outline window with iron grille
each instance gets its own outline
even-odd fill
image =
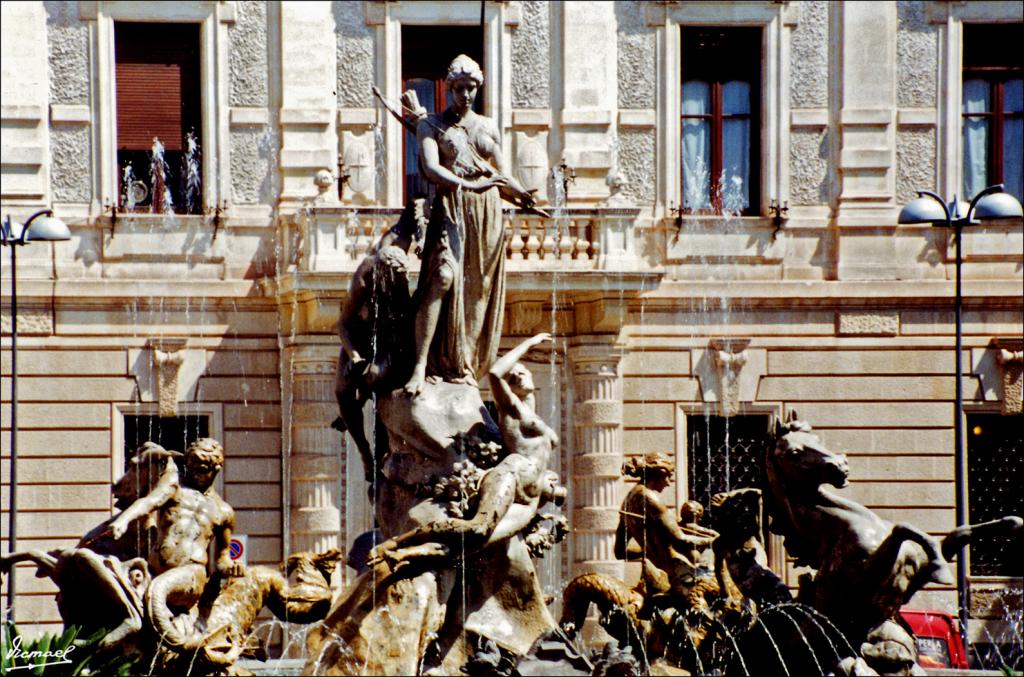
[[[184,452],[191,443],[198,439],[210,436],[210,423],[208,415],[187,415],[172,417],[162,417],[155,415],[126,415],[124,417],[124,458],[127,469],[127,462],[141,445],[150,440],[167,449]]]
[[[411,90],[415,91],[420,104],[431,114],[444,111],[449,104],[445,83],[448,66],[460,54],[465,54],[482,66],[483,47],[480,26],[421,25],[403,25],[401,38],[402,52],[402,91]],[[411,134],[405,133],[403,159],[404,194],[407,202],[417,194],[426,194],[430,192],[418,172],[419,153],[417,144]],[[483,88],[479,88],[473,109],[478,113],[483,113]]]
[[[200,24],[140,23],[119,21],[114,24],[116,92],[116,140],[120,204],[123,209],[187,214],[202,212],[201,149]],[[157,139],[162,147],[163,162],[153,162]]]
[[[1024,415],[1008,416],[978,413],[967,415],[968,507],[968,521],[974,523],[997,519],[1007,515],[1024,515],[1024,438]],[[1020,536],[999,535],[976,536],[971,542],[969,551],[970,573],[976,576],[1023,576],[1024,570],[1020,556]]]
[[[687,210],[754,214],[758,212],[760,184],[760,113],[762,29],[758,27],[729,28],[683,26],[681,30],[681,64],[682,204]]]
[[[1003,182],[1006,191],[1024,201],[1024,79],[1024,24],[1012,24],[966,24],[963,28],[963,78],[962,107],[963,185],[964,197],[969,199],[989,185]]]
[[[698,501],[707,508],[713,495],[720,492],[747,487],[760,488],[761,472],[761,457],[767,440],[768,426],[768,417],[763,415],[748,415],[727,417],[717,416],[689,415],[687,419],[688,453],[688,494],[690,499]]]

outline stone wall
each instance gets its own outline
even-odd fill
[[[246,0],[236,3],[236,22],[229,28],[230,50],[229,101],[231,106],[265,107],[269,105],[268,31],[266,3],[253,0]]]
[[[647,26],[645,14],[645,2],[618,2],[616,6],[616,16],[618,24],[618,106],[622,109],[635,109],[654,108],[657,83],[656,35],[652,27]]]
[[[828,128],[794,128],[790,133],[790,203],[795,206],[804,205],[827,205],[830,199],[829,178],[830,141]]]
[[[522,17],[520,24],[512,32],[512,60],[515,65],[512,74],[512,106],[518,108],[547,108],[550,104],[550,72],[552,55],[550,41],[550,18],[551,4],[543,0],[527,0],[521,3]]]
[[[335,20],[337,60],[337,101],[339,107],[371,107],[376,104],[369,86],[375,81],[374,54],[375,44],[373,27],[366,25],[363,0],[334,0],[333,5],[333,12]]]
[[[790,101],[792,108],[822,108],[828,105],[829,54],[830,14],[834,6],[825,0],[804,0],[800,5],[800,22],[793,32],[791,50]]]
[[[88,25],[80,20],[77,3],[48,1],[43,3],[46,11],[50,93],[50,105],[88,106],[91,102],[90,46]],[[91,133],[88,125],[61,123],[52,125],[50,138],[51,182],[54,200],[64,202],[88,202],[92,197]]]
[[[897,3],[898,20],[897,45],[898,65],[897,102],[900,107],[932,108],[936,106],[938,82],[938,27],[928,21],[926,2],[922,0],[911,0]]]
[[[842,493],[864,504],[888,520],[909,522],[937,535],[954,527],[954,502],[952,405],[954,397],[952,327],[944,310],[893,310],[875,307],[851,312],[825,303],[813,310],[736,310],[719,313],[694,312],[684,307],[631,313],[624,330],[630,337],[622,362],[624,415],[623,445],[626,457],[657,451],[677,459],[677,468],[686,468],[689,450],[683,419],[687,413],[720,415],[721,409],[700,365],[711,336],[732,336],[750,339],[747,363],[740,372],[741,414],[795,411],[815,428],[830,450],[849,453],[851,486]],[[1020,308],[1006,313],[968,313],[965,317],[966,347],[976,365],[984,364],[979,355],[991,351],[988,336],[1018,333],[1024,314]],[[963,383],[967,405],[983,405],[993,398],[986,385],[998,375],[976,367]],[[932,608],[955,606],[955,588],[930,586],[929,595],[914,599],[913,606]],[[677,504],[686,498],[686,488],[671,486],[662,494],[667,502]],[[790,569],[788,583],[795,584],[795,576]],[[804,336],[798,340],[791,335],[797,330]]]
[[[151,354],[144,337],[116,336],[110,324],[97,342],[58,338],[55,334],[70,333],[81,315],[70,310],[57,315],[56,327],[42,335],[31,331],[19,341],[18,547],[48,549],[73,546],[81,536],[111,514],[110,482],[119,476],[123,457],[116,431],[121,429],[122,412],[156,414],[153,402]],[[225,445],[226,461],[222,477],[224,498],[236,509],[237,533],[248,534],[248,562],[276,564],[282,559],[280,390],[275,339],[209,340],[191,338],[187,350],[203,362],[191,383],[189,400],[178,411],[183,414],[188,406],[216,412],[222,428],[212,433]],[[32,568],[17,568],[17,618],[45,624],[55,631],[60,620],[53,598],[56,589],[49,579],[37,579]],[[9,382],[10,353],[5,349],[2,364],[5,385]],[[110,321],[131,320],[132,313],[112,311],[106,316]],[[10,423],[10,405],[5,401],[3,411],[5,429]],[[148,312],[137,309],[134,315],[145,323]],[[7,430],[4,431],[4,454],[9,453]],[[3,503],[8,506],[8,488],[5,484]],[[161,313],[168,324],[173,323],[169,313]],[[7,474],[9,461],[5,459],[3,474]]]

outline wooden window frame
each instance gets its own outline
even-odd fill
[[[202,102],[203,82],[201,25],[194,22],[165,23],[114,20],[115,76],[114,85],[115,93],[121,89],[119,66],[123,63],[140,63],[154,66],[156,62],[126,60],[122,62],[119,58],[119,49],[136,52],[138,35],[131,35],[132,31],[166,30],[177,34],[168,39],[180,43],[187,32],[189,40],[194,39],[194,53],[177,63],[182,67],[181,89],[177,103],[179,136],[160,139],[165,147],[165,158],[175,182],[163,188],[171,194],[174,214],[183,215],[204,212],[204,194],[208,189],[203,180],[192,211],[185,211],[184,192],[180,189],[184,182],[185,138],[191,128],[199,145],[199,169],[202,176],[204,145]],[[128,111],[123,102],[117,99],[117,123],[114,133],[117,164],[117,202],[123,209],[122,198],[124,194],[122,157],[145,157],[151,142],[147,140],[140,148],[138,141],[127,146],[123,137],[127,136],[120,117]],[[148,175],[137,174],[135,178],[148,186],[150,192],[143,204],[150,206],[157,187],[149,185]],[[152,45],[153,56],[161,53],[162,45]],[[124,42],[118,39],[120,31],[124,31]]]
[[[125,416],[152,416],[158,414],[158,404],[153,403],[111,403],[111,434],[110,439],[111,483],[116,482],[123,474],[126,460],[124,451],[125,435]],[[208,435],[222,443],[226,442],[224,434],[224,417],[223,404],[218,402],[178,402],[176,416],[206,416],[208,421]],[[224,487],[224,471],[218,474],[215,484],[216,490],[223,495]],[[111,497],[111,505],[113,508],[113,497]]]
[[[203,165],[201,169],[203,182],[202,206],[205,211],[224,204],[231,191],[231,179],[229,147],[229,107],[223,104],[229,99],[229,49],[228,27],[236,21],[233,3],[148,3],[100,2],[80,4],[80,19],[90,26],[92,44],[90,63],[95,92],[93,137],[95,162],[94,197],[88,212],[92,217],[108,211],[120,199],[116,141],[116,100],[114,26],[115,21],[169,23],[195,23],[200,25],[200,64]],[[140,214],[139,219],[151,216]]]
[[[978,79],[986,81],[990,90],[989,110],[982,113],[964,113],[962,102],[960,114],[961,122],[960,128],[962,133],[964,121],[971,119],[985,119],[991,121],[988,143],[988,156],[986,186],[1004,182],[1004,122],[1009,119],[1024,119],[1024,111],[1012,113],[1004,112],[1004,91],[1007,80],[1024,78],[1024,67],[1020,64],[990,65],[967,65],[968,34],[972,26],[991,26],[996,25],[1007,26],[1015,24],[965,24],[963,40],[964,63],[962,67],[961,92],[966,81],[970,79]]]
[[[678,143],[681,147],[685,121],[689,119],[711,120],[711,160],[709,189],[712,214],[721,214],[723,209],[720,180],[724,167],[723,130],[727,119],[745,119],[749,121],[748,160],[751,176],[749,183],[748,206],[739,212],[744,216],[755,216],[760,214],[762,183],[760,155],[761,145],[761,115],[765,88],[762,79],[764,55],[763,50],[763,29],[759,26],[706,26],[680,25],[680,97],[682,93],[682,84],[689,79],[701,79],[711,84],[711,114],[688,115],[683,112],[680,98],[679,137]],[[756,46],[748,48],[750,53],[742,55],[741,59],[756,58],[756,63],[737,60],[711,66],[707,62],[688,69],[685,61],[688,49],[686,33],[695,33],[704,30],[716,30],[733,34],[750,33],[748,38],[732,37],[733,40],[753,40]],[[745,80],[750,83],[751,91],[750,112],[745,114],[724,114],[722,93],[726,82],[732,80]],[[685,200],[685,161],[680,151],[680,194]],[[700,209],[695,213],[707,213],[708,209]]]

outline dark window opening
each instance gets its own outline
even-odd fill
[[[141,445],[148,441],[155,442],[167,449],[184,452],[191,443],[210,434],[208,415],[187,415],[172,417],[162,417],[155,415],[124,415],[124,458],[126,464]]]
[[[202,213],[201,148],[200,25],[194,24],[141,23],[115,22],[117,148],[119,203],[123,210],[187,214]],[[157,156],[155,138],[163,145],[163,164],[153,161]]]
[[[717,416],[689,415],[687,419],[688,447],[688,496],[708,508],[713,494],[740,488],[761,488],[761,457],[767,440],[768,417],[763,415],[748,415],[727,417]]]
[[[1024,40],[1024,24],[966,24],[963,28],[962,148],[964,199],[970,199],[988,185],[1003,183],[1006,191],[1024,201],[1024,70],[1024,52],[1020,49]]]
[[[968,513],[969,522],[974,523],[997,519],[1007,515],[1024,515],[1024,446],[1024,415],[1004,416],[996,414],[968,414],[967,419]],[[1024,567],[1019,556],[1020,536],[999,535],[975,536],[969,547],[970,574],[978,576],[1024,576]]]
[[[760,202],[760,121],[762,28],[682,27],[681,147],[682,155],[682,205],[690,212],[757,214]]]
[[[448,67],[454,58],[460,54],[466,54],[483,68],[483,45],[482,32],[480,26],[459,26],[441,25],[419,26],[402,26],[401,42],[402,50],[401,72],[403,92],[410,89],[415,91],[420,104],[431,114],[444,111],[448,105],[448,94],[444,85]],[[419,154],[415,138],[407,131],[403,136],[403,189],[406,201],[418,194],[427,194],[431,191],[418,171]],[[483,113],[484,88],[479,88],[473,109],[478,113]]]

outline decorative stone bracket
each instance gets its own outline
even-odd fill
[[[160,417],[172,417],[176,415],[179,373],[185,357],[183,350],[166,351],[156,348],[152,350],[154,366],[157,376],[157,389],[158,411]]]
[[[1020,414],[1024,409],[1022,405],[1022,391],[1024,391],[1024,340],[1015,340],[997,339],[992,343],[995,350],[995,359],[1001,373],[1002,390],[1001,405],[1001,414],[1006,415]]]
[[[505,331],[513,335],[531,335],[543,324],[545,317],[543,310],[543,301],[523,301],[507,305],[507,324]]]
[[[766,352],[762,350],[748,350],[751,338],[715,338],[710,341],[707,350],[695,350],[693,357],[695,374],[699,380],[704,402],[719,402],[720,415],[733,416],[740,413],[742,403],[755,400],[758,380],[766,372]]]
[[[172,417],[177,415],[179,402],[195,401],[199,379],[206,369],[206,351],[201,349],[186,349],[187,338],[162,338],[148,341],[146,349],[130,351],[131,370],[138,382],[140,400],[144,402],[157,402],[159,417]]]

